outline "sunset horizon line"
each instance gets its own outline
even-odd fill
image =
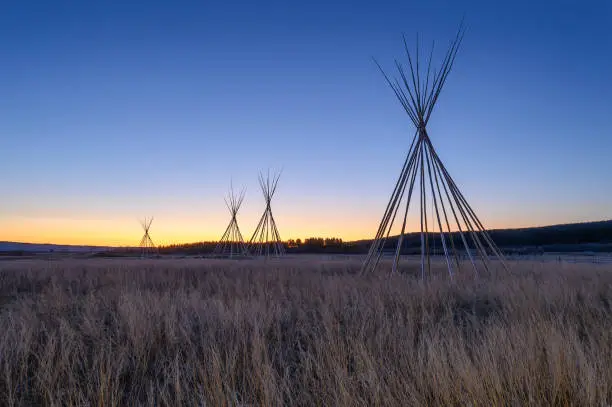
[[[107,244],[99,243],[90,243],[86,242],[78,243],[72,240],[66,241],[59,239],[55,241],[41,240],[7,240],[0,237],[0,243],[23,244],[59,246],[90,247],[129,248],[135,248],[139,247],[137,243],[132,244],[112,243]],[[500,227],[488,228],[488,232],[496,231],[513,230],[533,229],[559,226],[598,223],[612,222],[612,218],[604,219],[580,221],[573,221],[562,223],[540,224],[535,224],[528,226],[504,227]],[[319,235],[313,234],[301,237],[293,237],[283,238],[282,241],[285,242],[301,240],[303,242],[307,239],[339,239],[346,243],[351,243],[372,240],[375,236],[357,237],[352,237],[346,238],[339,235],[333,235],[323,234]],[[164,243],[156,244],[157,247],[162,247],[188,245],[203,243],[214,243],[219,241],[219,239],[208,239],[185,241],[178,241],[167,242],[160,239]],[[406,235],[421,233],[419,230],[407,231]],[[434,234],[439,234],[439,231],[431,230],[427,233]],[[389,237],[395,237],[400,233],[392,233]],[[453,229],[453,233],[458,232]]]

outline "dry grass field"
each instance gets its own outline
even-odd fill
[[[168,260],[32,260],[0,262],[0,405],[104,406],[125,405],[275,406],[480,405],[581,405],[604,406],[612,403],[612,266],[561,264],[514,263],[511,273],[496,272],[477,281],[466,277],[451,284],[443,274],[423,285],[415,276],[414,264],[404,265],[414,271],[391,278],[385,270],[376,275],[358,276],[358,260],[305,257],[278,261]]]

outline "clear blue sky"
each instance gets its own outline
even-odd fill
[[[259,169],[285,168],[273,206],[282,237],[337,236],[349,239],[372,236],[406,155],[413,127],[370,58],[375,57],[389,69],[395,57],[402,57],[401,33],[412,39],[418,30],[425,43],[448,44],[464,14],[468,32],[432,118],[429,133],[443,160],[487,226],[511,227],[612,218],[612,3],[608,1],[447,1],[320,2],[144,1],[6,1],[0,11],[0,240],[119,244],[137,243],[141,236],[137,218],[155,215],[151,234],[159,243],[213,239],[221,235],[228,219],[223,200],[231,178],[235,186],[245,185],[248,193],[239,219],[246,236],[251,233],[264,206],[256,175]]]

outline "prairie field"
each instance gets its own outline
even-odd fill
[[[512,262],[510,271],[496,270],[475,280],[468,270],[451,282],[441,268],[425,282],[420,281],[417,263],[406,261],[401,274],[390,276],[387,264],[376,274],[359,275],[360,259],[306,256],[278,260],[140,259],[73,259],[0,261],[0,405],[101,406],[129,405],[257,406],[510,405],[584,405],[603,406],[612,404],[612,266],[525,262]]]

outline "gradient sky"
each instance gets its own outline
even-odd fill
[[[218,239],[229,220],[223,199],[231,182],[248,190],[239,221],[245,235],[251,234],[264,207],[256,173],[261,169],[284,169],[273,207],[282,237],[337,236],[348,240],[373,236],[413,136],[413,126],[372,62],[373,56],[389,69],[395,57],[402,57],[401,33],[412,39],[418,30],[426,45],[435,40],[440,49],[451,40],[464,14],[468,32],[430,123],[429,133],[442,159],[485,224],[491,228],[528,226],[612,218],[612,1],[589,1],[342,1],[48,1],[8,0],[0,8],[0,240],[86,244],[136,245],[142,236],[138,218],[155,216],[150,235],[157,244]]]

